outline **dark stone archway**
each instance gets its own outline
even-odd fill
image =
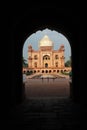
[[[12,69],[15,71],[10,71],[9,74],[13,76],[12,79],[10,91],[10,95],[11,100],[9,101],[11,105],[12,104],[16,104],[21,102],[22,100],[23,102],[23,95],[24,93],[22,83],[22,51],[23,45],[28,36],[30,36],[30,35],[38,30],[42,30],[46,28],[48,28],[52,30],[55,30],[63,34],[69,41],[71,46],[72,56],[72,73],[73,77],[72,78],[73,82],[72,93],[72,97],[74,101],[80,101],[81,97],[80,92],[80,78],[81,78],[79,73],[81,64],[79,63],[82,62],[78,59],[80,59],[81,52],[80,54],[80,47],[82,43],[82,34],[81,32],[82,28],[79,21],[79,17],[77,15],[73,14],[72,10],[64,9],[59,10],[61,9],[50,8],[50,10],[47,8],[43,8],[43,10],[40,10],[41,8],[40,9],[34,8],[34,10],[32,9],[27,12],[23,15],[19,15],[18,13],[18,16],[14,17],[10,30],[11,33],[10,34],[11,40],[9,45],[13,45],[11,49],[13,50],[12,53],[12,62],[13,64]]]

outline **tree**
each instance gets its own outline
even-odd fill
[[[66,60],[65,67],[71,67],[71,61],[69,59],[67,62]]]
[[[72,71],[70,71],[69,76],[72,77]]]
[[[71,67],[71,56],[70,59],[66,61],[65,66],[66,67]]]
[[[25,62],[27,62],[26,58],[25,60],[23,56],[22,61],[23,67],[28,67],[28,64]]]

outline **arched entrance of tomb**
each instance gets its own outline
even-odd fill
[[[48,68],[48,63],[45,63],[45,68]]]
[[[46,55],[44,56],[43,57],[43,64],[44,68],[46,68],[50,67],[51,63],[50,58],[50,56]]]

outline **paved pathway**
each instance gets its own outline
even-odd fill
[[[55,96],[62,97],[68,97],[70,96],[70,92],[69,79],[63,78],[58,78],[54,79],[42,79],[44,80],[40,79],[28,79],[25,85],[25,89],[26,97],[57,97]]]

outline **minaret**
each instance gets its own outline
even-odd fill
[[[28,68],[32,68],[32,46],[30,44],[28,47]]]
[[[64,54],[65,48],[64,50],[64,45],[61,45],[59,50],[61,51],[61,67],[65,67],[65,59]]]

